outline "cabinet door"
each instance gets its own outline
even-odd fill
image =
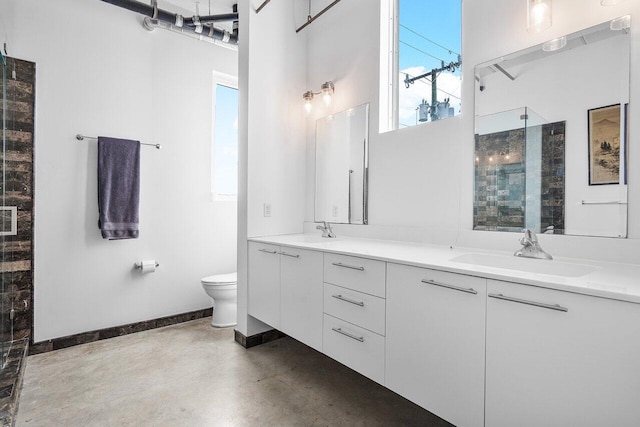
[[[472,426],[482,426],[484,422],[484,381],[486,280],[478,278],[388,263],[387,271],[386,386],[392,390],[459,427]]]
[[[279,246],[253,242],[249,242],[248,297],[248,313],[252,316],[269,325],[277,329],[280,329],[280,275]]]
[[[486,425],[491,427],[510,426],[581,426],[640,426],[640,305],[565,292],[489,280],[487,306],[486,400]]]
[[[286,247],[282,247],[280,253],[281,316],[280,329],[287,334],[319,351],[322,351],[323,288],[323,254],[319,252]]]

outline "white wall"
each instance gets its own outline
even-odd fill
[[[307,120],[307,129],[312,128],[314,120],[336,111],[367,102],[371,102],[370,129],[370,185],[369,226],[335,226],[336,233],[403,239],[415,239],[464,246],[506,249],[516,249],[518,236],[512,233],[472,232],[473,176],[473,145],[474,65],[628,13],[640,16],[640,2],[626,1],[615,7],[601,7],[599,0],[567,0],[554,3],[553,27],[539,35],[526,32],[526,3],[509,0],[479,0],[463,2],[463,103],[462,116],[378,135],[380,11],[379,3],[368,0],[341,2],[306,29],[308,33],[307,80],[311,87],[333,79],[336,86],[335,102],[330,110],[317,111]],[[640,175],[634,172],[634,165],[640,165],[640,150],[634,142],[634,135],[640,134],[640,122],[632,120],[630,129],[629,214],[629,239],[615,239],[565,236],[541,236],[544,248],[557,255],[593,257],[639,262],[640,236]],[[305,221],[313,222],[313,133],[307,130],[307,189]],[[631,29],[631,81],[640,73],[640,51],[637,47],[640,36],[640,24]],[[636,103],[640,103],[640,88],[632,85],[630,98],[631,118]]]
[[[236,205],[232,202],[212,202],[210,193],[211,161],[212,74],[214,70],[237,76],[237,52],[157,29],[151,33],[141,28],[141,15],[98,1],[72,0],[43,1],[33,0],[2,0],[0,12],[8,27],[9,55],[36,62],[35,207],[35,341],[206,308],[211,302],[200,286],[200,277],[236,269]],[[162,150],[142,146],[141,159],[140,239],[115,241],[103,240],[97,227],[96,166],[97,147],[94,141],[76,142],[75,133],[121,137],[162,144]],[[133,263],[142,259],[156,259],[161,265],[155,273],[142,275],[132,270]]]
[[[301,100],[306,88],[305,80],[306,36],[295,32],[295,0],[280,0],[271,2],[258,14],[254,11],[263,1],[253,0],[249,2],[240,2],[240,53],[239,86],[241,92],[239,129],[240,147],[240,176],[238,248],[238,321],[237,330],[247,336],[255,334],[270,328],[247,315],[247,257],[246,246],[248,237],[302,232],[304,216],[305,186],[305,161],[306,149],[304,112]],[[264,217],[264,203],[271,204],[271,217]]]

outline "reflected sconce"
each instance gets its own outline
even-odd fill
[[[322,84],[319,92],[307,91],[303,94],[304,106],[306,112],[310,113],[312,109],[312,102],[315,95],[321,95],[324,103],[327,107],[331,105],[333,95],[335,91],[334,83],[331,80]]]
[[[530,32],[540,32],[548,28],[552,25],[552,15],[551,0],[527,0],[527,30]]]

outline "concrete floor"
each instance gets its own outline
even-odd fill
[[[327,357],[288,337],[247,350],[233,341],[233,328],[216,329],[209,326],[210,318],[96,342],[29,357],[17,419],[17,426],[302,426],[444,426],[448,424],[426,411]]]

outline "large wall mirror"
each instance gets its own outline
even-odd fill
[[[325,221],[334,223],[367,224],[368,135],[369,104],[365,104],[316,120],[316,148],[315,165],[316,171],[315,194],[315,221]]]
[[[627,163],[630,59],[630,17],[624,17],[573,33],[552,41],[486,62],[475,67],[475,181],[473,223],[476,230],[518,231],[526,227],[540,233],[620,237],[627,236]]]

